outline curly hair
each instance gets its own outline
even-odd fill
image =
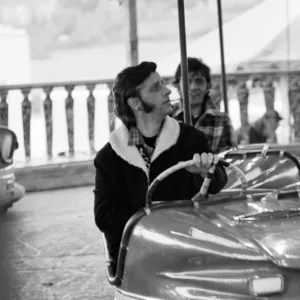
[[[142,61],[139,65],[126,68],[117,75],[113,85],[113,93],[115,109],[114,110],[115,115],[127,126],[134,125],[136,122],[135,117],[131,108],[128,103],[128,99],[132,97],[134,98],[136,97],[140,98],[140,91],[139,87],[145,80],[152,73],[156,71],[157,65],[153,62]]]

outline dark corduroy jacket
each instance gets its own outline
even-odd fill
[[[96,226],[104,233],[107,240],[109,253],[116,260],[123,229],[130,217],[145,205],[145,197],[149,184],[163,171],[181,161],[189,160],[193,158],[194,153],[212,152],[209,143],[201,131],[178,121],[170,117],[166,117],[162,130],[158,138],[155,150],[151,160],[150,168],[148,169],[136,146],[128,146],[129,132],[123,124],[111,134],[109,141],[97,154],[94,163],[96,169],[95,188],[95,204],[94,209]],[[166,178],[157,188],[153,195],[153,201],[189,200],[198,192],[203,180],[200,175],[191,173],[186,170],[180,170]],[[224,168],[218,165],[209,192],[212,194],[218,192],[226,185],[227,177]]]

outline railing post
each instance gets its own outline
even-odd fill
[[[289,86],[289,94],[290,112],[294,122],[293,122],[294,142],[300,142],[300,104],[299,106],[300,100],[300,78],[299,74],[294,74],[291,78]]]
[[[242,138],[240,143],[243,144],[249,144],[249,128],[248,107],[248,103],[249,93],[248,89],[246,85],[246,81],[247,79],[243,77],[244,78],[239,78],[238,89],[237,93],[240,106],[241,129],[240,133]]]
[[[66,89],[68,94],[66,99],[65,102],[66,118],[67,122],[68,142],[69,148],[69,152],[70,156],[74,156],[74,108],[73,110],[74,104],[74,100],[72,94],[74,87],[73,85],[69,85],[65,86]]]
[[[108,83],[108,87],[110,92],[108,96],[108,104],[109,122],[109,130],[110,132],[114,131],[115,127],[115,123],[114,106],[114,101],[113,97],[112,88],[113,84],[112,83]]]
[[[212,104],[218,109],[220,109],[220,106],[222,98],[221,80],[221,79],[219,76],[217,77],[212,78],[212,85],[210,93],[212,102],[213,102]]]
[[[275,78],[273,76],[269,76],[265,78],[263,78],[263,82],[262,86],[264,94],[265,104],[267,114],[274,117],[273,118],[269,118],[265,121],[268,123],[268,128],[270,129],[268,132],[268,137],[267,142],[270,143],[277,143],[277,139],[275,129],[275,125],[277,121],[276,119],[274,107],[275,97],[275,91],[274,82]]]
[[[23,125],[24,139],[24,143],[25,155],[27,160],[30,160],[31,153],[30,144],[30,140],[31,136],[30,132],[31,112],[31,103],[29,100],[29,95],[31,91],[31,88],[22,88],[21,91],[23,95],[22,108]]]
[[[267,77],[263,79],[263,84],[262,84],[264,95],[266,110],[267,112],[271,111],[274,111],[275,93],[275,90],[273,82],[274,82],[273,78],[271,77]]]
[[[8,90],[4,88],[5,89],[0,89],[0,95],[1,99],[0,106],[0,125],[3,126],[8,126],[8,107],[7,100]]]
[[[94,154],[95,152],[94,134],[94,130],[95,110],[95,98],[93,92],[95,88],[95,84],[91,85],[88,85],[86,86],[89,93],[87,100],[88,120],[89,138],[89,142],[91,154]]]
[[[280,76],[278,89],[282,92],[281,93],[282,108],[281,112],[283,119],[281,122],[282,123],[281,127],[282,131],[280,136],[278,136],[279,143],[288,143],[292,141],[291,137],[292,129],[291,131],[290,121],[291,117],[290,112],[290,106],[288,93],[289,89],[289,75],[287,74],[281,74]]]
[[[51,159],[53,154],[52,152],[53,134],[53,126],[52,109],[52,105],[51,94],[53,87],[47,87],[49,88],[44,88],[44,91],[46,95],[46,97],[44,101],[44,107],[45,119],[46,129],[47,149],[47,154],[49,159]]]

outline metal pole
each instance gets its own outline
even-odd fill
[[[182,93],[183,101],[184,117],[184,121],[185,123],[190,125],[192,124],[191,119],[191,110],[189,98],[189,90],[188,73],[187,58],[186,41],[185,22],[184,1],[185,0],[178,0],[178,10],[179,30],[180,38],[181,60],[181,75],[183,83],[183,89]]]
[[[222,11],[221,0],[217,0],[218,10],[218,15],[219,35],[220,45],[221,63],[222,83],[222,92],[224,104],[224,108],[226,113],[228,113],[228,107],[227,88],[227,84],[226,75],[225,64],[224,47],[223,34],[223,30]]]
[[[128,27],[127,30],[127,38],[129,39],[127,42],[127,57],[129,65],[133,66],[138,64],[138,44],[137,23],[137,15],[136,0],[126,0],[125,3],[125,7],[126,15],[125,17],[127,22],[126,22]]]

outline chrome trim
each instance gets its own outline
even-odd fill
[[[298,188],[296,190],[300,198],[300,181],[298,181],[298,182],[290,184],[287,185],[281,188],[266,194],[265,196],[261,198],[261,201],[273,201],[278,200],[278,197],[280,193],[284,190],[288,188],[291,188],[297,186]]]
[[[105,258],[107,262],[111,262],[111,259],[109,253],[107,244],[106,239],[104,233],[101,232],[102,239],[102,243],[104,246]]]
[[[261,155],[263,158],[267,158],[267,154],[269,149],[269,145],[268,144],[264,144],[261,151]]]
[[[288,213],[293,213],[297,212],[300,213],[300,208],[292,208],[288,209],[266,209],[260,212],[256,212],[235,216],[233,218],[235,221],[240,222],[243,220],[248,221],[254,221],[255,219],[263,216],[263,214],[270,214],[270,215],[278,213],[283,213],[287,215],[289,217],[290,214]]]
[[[149,207],[144,207],[144,209],[147,215],[150,215],[151,213],[151,211]]]
[[[148,297],[146,296],[138,295],[134,293],[129,292],[121,290],[121,289],[116,288],[115,293],[119,293],[120,295],[124,297],[128,297],[128,299],[146,300],[163,300],[160,298]],[[124,300],[127,298],[123,298]],[[116,298],[117,300],[119,299],[117,298]],[[120,300],[122,300],[121,298]]]

